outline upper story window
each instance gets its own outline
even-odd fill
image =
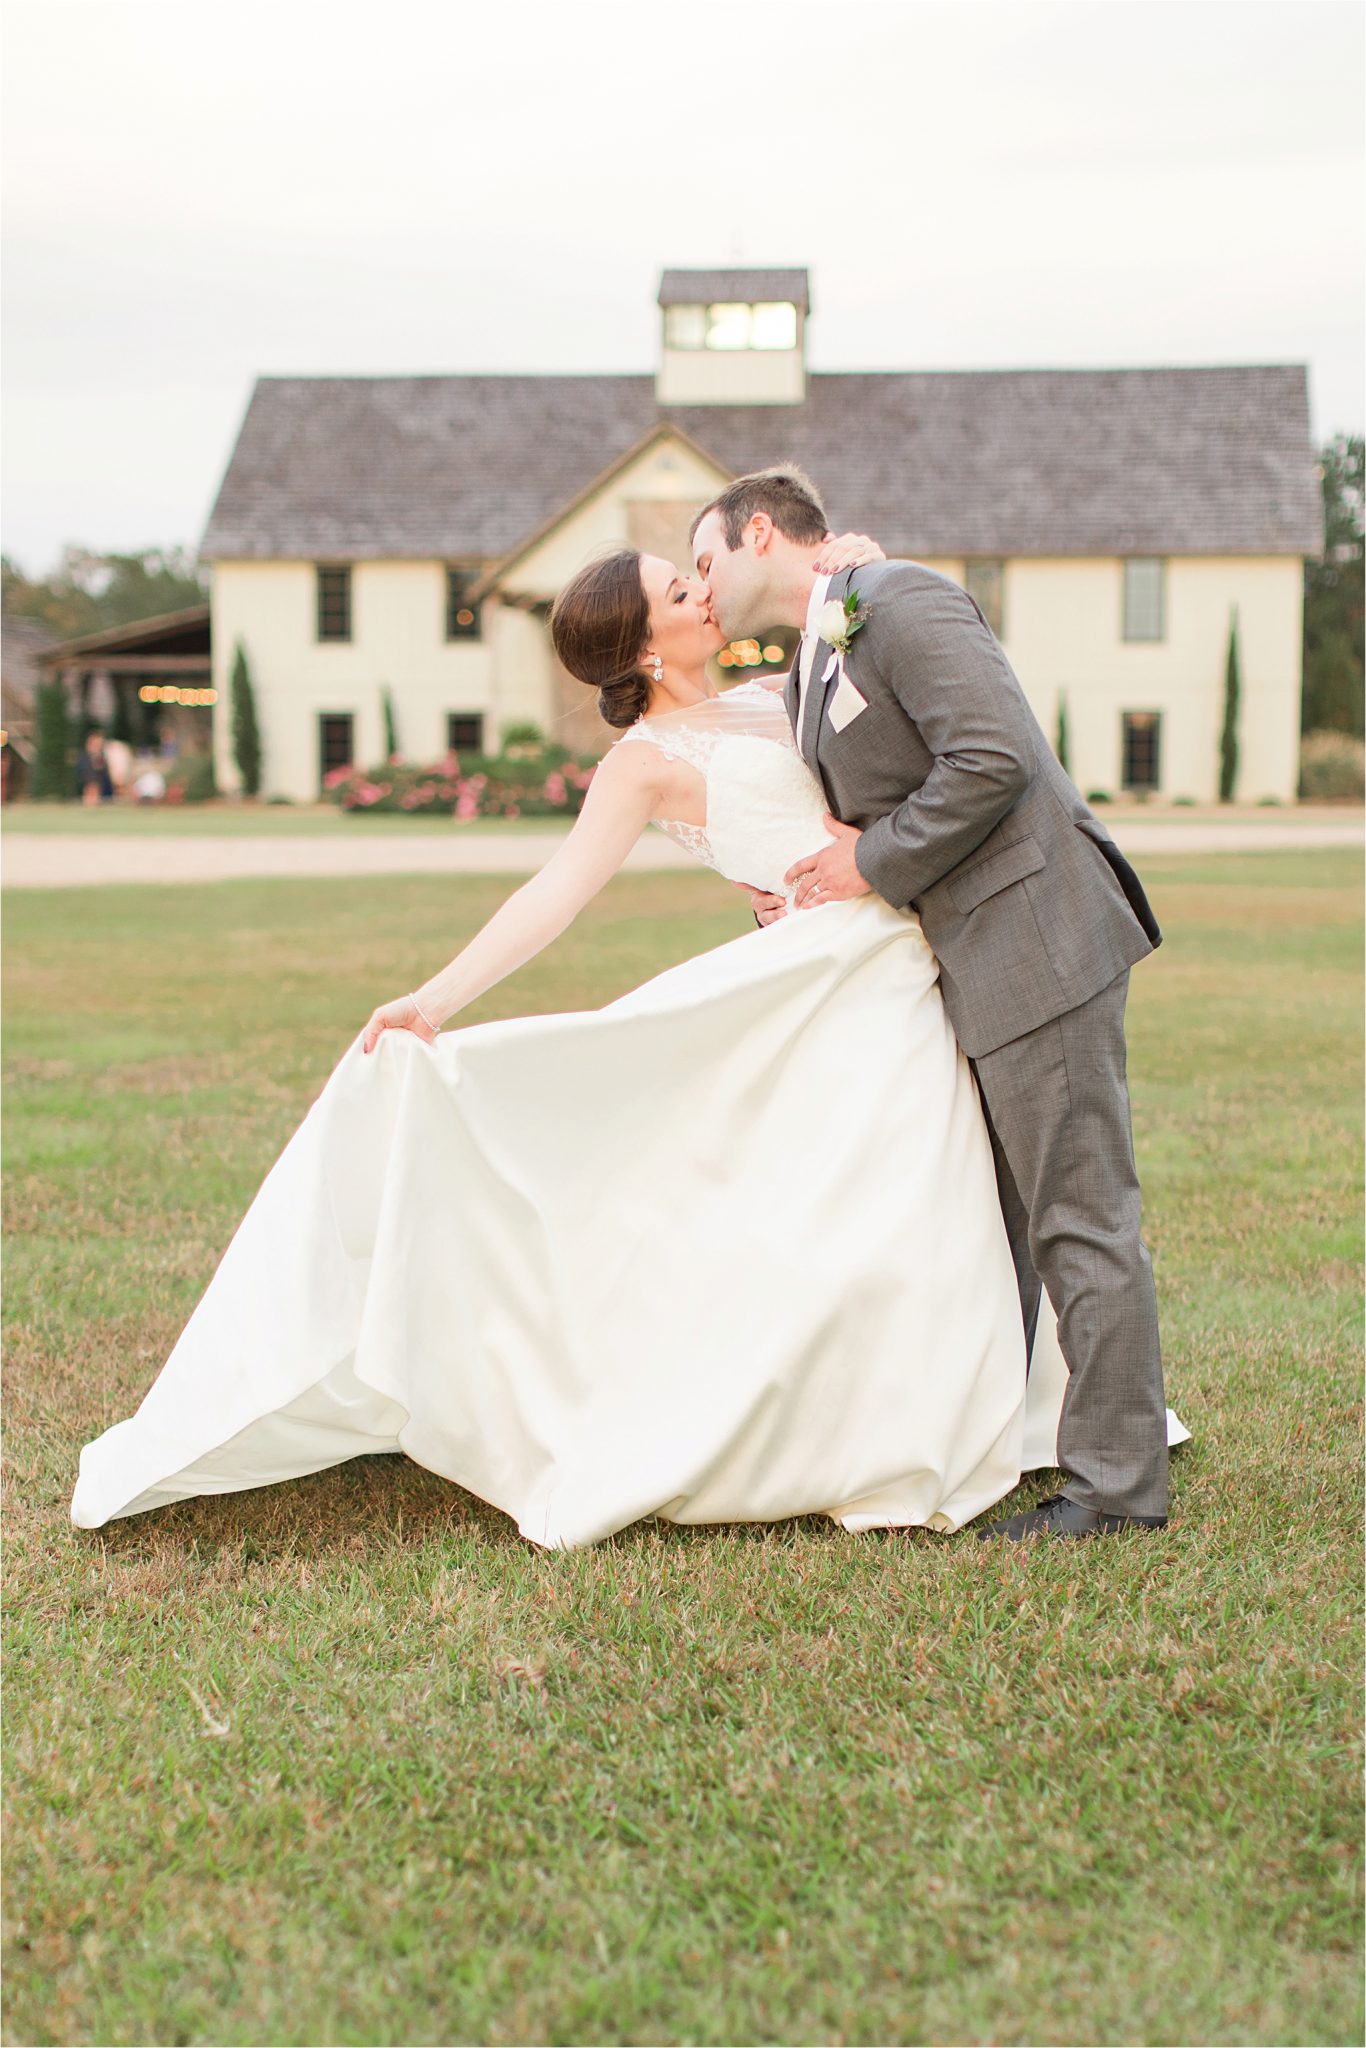
[[[317,637],[319,641],[350,641],[352,637],[351,570],[349,565],[317,565]]]
[[[482,635],[481,606],[471,601],[469,594],[477,579],[477,571],[468,568],[448,567],[446,573],[446,623],[445,632],[447,641],[463,639],[478,640]]]
[[[797,347],[797,308],[790,302],[766,303],[716,303],[708,305],[672,305],[665,310],[665,345],[672,350],[791,350]]]
[[[1133,558],[1125,558],[1123,565],[1123,639],[1127,642],[1159,642],[1165,639],[1165,561],[1160,558]]]
[[[1004,561],[992,558],[979,558],[967,561],[964,586],[983,614],[993,634],[1000,640],[1004,635],[1003,601]]]

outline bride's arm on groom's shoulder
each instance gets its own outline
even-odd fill
[[[420,1018],[437,1028],[551,943],[617,871],[655,812],[660,795],[662,758],[651,745],[618,745],[610,750],[593,775],[581,811],[565,841],[546,864],[506,900],[482,928],[450,962],[411,993],[374,1010],[363,1032],[364,1049],[369,1053],[384,1028],[409,1028],[429,1042],[435,1031],[420,1029]]]
[[[891,564],[880,578],[870,610],[866,657],[915,725],[935,759],[925,782],[894,810],[864,830],[856,847],[856,864],[865,881],[898,908],[914,901],[975,850],[1018,800],[1035,772],[1031,718],[1015,674],[972,598],[951,580],[913,564]],[[860,642],[854,641],[855,670]]]

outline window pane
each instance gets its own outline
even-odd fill
[[[483,730],[484,722],[482,714],[459,714],[449,713],[447,717],[447,748],[452,751],[479,753],[483,751]]]
[[[1123,748],[1123,787],[1132,790],[1156,790],[1160,785],[1160,753],[1161,717],[1159,713],[1139,712],[1122,714]]]
[[[753,348],[782,350],[795,348],[797,341],[797,322],[795,305],[788,303],[757,303],[752,309],[751,333]]]
[[[1126,641],[1161,641],[1165,636],[1164,602],[1165,562],[1157,558],[1127,558],[1124,563],[1123,636]]]
[[[336,768],[351,765],[353,760],[353,714],[322,714],[319,718],[320,752],[320,770],[322,778]]]
[[[351,574],[349,566],[319,566],[317,570],[317,636],[319,640],[351,640]]]
[[[965,588],[980,608],[990,629],[999,640],[1003,635],[1003,561],[996,559],[979,559],[967,562],[965,576]]]
[[[481,635],[481,607],[470,602],[468,594],[476,579],[476,572],[468,569],[447,568],[446,620],[446,640],[465,639],[479,639]]]
[[[680,305],[666,309],[665,322],[665,340],[668,347],[681,349],[701,349],[707,344],[707,311],[703,305]]]
[[[750,346],[750,307],[745,304],[712,304],[707,310],[708,318],[706,344],[709,349],[726,350],[741,350]]]

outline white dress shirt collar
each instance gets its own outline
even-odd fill
[[[803,707],[813,665],[818,638],[817,622],[831,582],[831,576],[818,576],[813,583],[808,609],[806,624],[801,641],[798,672],[798,703]]]
[[[816,577],[813,585],[809,602],[805,629],[814,639],[817,635],[817,623],[821,608],[826,601],[832,578],[829,574]]]

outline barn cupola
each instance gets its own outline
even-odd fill
[[[655,391],[661,406],[801,404],[805,397],[805,322],[810,309],[808,272],[804,269],[669,271],[663,273],[658,298],[662,319],[661,353]]]

